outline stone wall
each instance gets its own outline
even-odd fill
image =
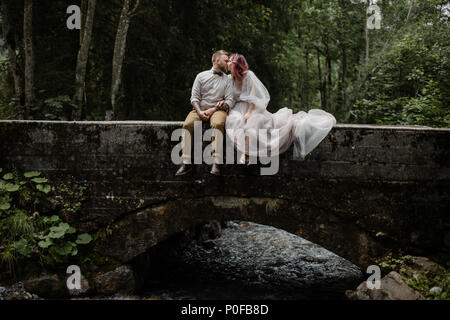
[[[208,165],[197,165],[191,175],[175,177],[177,166],[171,162],[171,150],[178,142],[171,142],[171,133],[181,126],[181,122],[150,122],[146,121],[96,122],[0,121],[0,167],[40,171],[52,181],[76,180],[88,187],[87,198],[80,213],[63,217],[80,230],[92,233],[108,231],[104,240],[98,240],[94,245],[94,249],[125,262],[130,260],[165,238],[189,227],[212,220],[246,220],[281,228],[319,244],[361,266],[367,265],[372,258],[392,249],[400,248],[413,254],[448,253],[450,244],[449,198],[450,184],[450,129],[407,126],[337,125],[320,145],[303,161],[292,158],[292,149],[281,156],[279,173],[272,176],[262,176],[258,165],[247,167],[237,164],[224,166],[222,177],[210,175]]]

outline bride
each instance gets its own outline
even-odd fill
[[[237,149],[242,155],[240,162],[248,165],[251,158],[261,155],[273,157],[285,152],[294,142],[294,157],[304,159],[328,134],[336,123],[336,119],[332,114],[320,109],[312,109],[307,112],[301,111],[294,114],[292,110],[285,107],[272,114],[266,109],[270,99],[269,93],[263,84],[249,68],[245,56],[238,54],[232,54],[228,65],[233,83],[233,90],[235,105],[230,111],[225,124],[227,134]],[[258,145],[257,150],[254,145]]]

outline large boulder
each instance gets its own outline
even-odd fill
[[[345,299],[345,290],[356,286],[363,278],[362,272],[356,265],[316,244],[283,230],[250,222],[235,221],[226,223],[219,238],[194,243],[172,254],[164,247],[154,249],[148,261],[153,261],[154,270],[140,266],[141,272],[154,278],[148,280],[149,286],[154,288],[166,285],[166,283],[177,283],[181,299],[187,291],[191,296],[200,299],[251,299],[255,298],[268,299],[325,299],[330,298]],[[152,296],[160,294],[151,291]],[[157,264],[165,266],[158,269]]]
[[[134,293],[137,287],[137,282],[133,270],[128,266],[120,266],[114,270],[107,272],[98,274],[93,277],[93,281],[96,292],[99,294],[109,295],[119,293],[126,294],[130,294]]]
[[[67,287],[65,279],[61,279],[57,274],[53,274],[51,275],[44,275],[37,278],[27,279],[29,280],[24,281],[24,289],[28,292],[39,296],[45,298],[66,298],[70,296],[70,293]]]

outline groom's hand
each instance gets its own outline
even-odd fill
[[[222,107],[225,101],[226,100],[222,100],[218,102],[217,101],[216,107],[219,109]]]
[[[199,116],[203,121],[207,121],[208,120],[210,116],[207,112],[203,111],[199,110],[201,111],[198,111]]]
[[[209,117],[205,112],[201,110],[199,103],[196,101],[195,101],[191,103],[199,116],[203,121],[207,121],[209,118]]]
[[[204,113],[208,116],[208,118],[216,111],[215,108],[211,108],[207,109]]]
[[[216,109],[218,110],[221,110],[226,112],[228,113],[229,108],[227,104],[226,105],[225,100],[223,100],[219,101],[216,105]]]

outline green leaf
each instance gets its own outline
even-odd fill
[[[4,175],[3,178],[5,180],[9,180],[13,178],[13,174],[12,173],[8,173]]]
[[[49,237],[55,239],[59,239],[63,237],[64,237],[65,233],[64,231],[52,231],[49,233]]]
[[[26,239],[20,239],[12,244],[12,246],[17,252],[23,256],[28,257],[29,257],[32,251],[32,249],[30,245],[28,243]]]
[[[0,210],[6,210],[10,209],[11,206],[7,198],[1,197],[0,200]]]
[[[60,221],[60,220],[59,216],[55,215],[54,215],[50,217],[45,217],[43,218],[43,222],[47,224],[50,223],[52,223]]]
[[[1,203],[0,206],[0,210],[6,210],[10,209],[11,205],[8,203]]]
[[[76,231],[77,230],[73,227],[71,227],[65,232],[68,234],[74,234]]]
[[[69,229],[71,227],[66,223],[61,222],[58,226],[51,227],[50,230],[49,237],[54,239],[58,239],[63,237]]]
[[[72,242],[67,242],[62,245],[58,246],[55,247],[54,250],[58,255],[62,256],[73,255],[74,247],[76,250],[76,244],[75,244]]]
[[[8,184],[5,185],[4,189],[9,192],[15,192],[15,191],[19,190],[20,186],[20,185],[8,183]]]
[[[91,235],[87,234],[88,233],[84,233],[79,235],[76,241],[77,244],[87,244],[91,242],[92,240],[92,239]]]
[[[40,175],[40,172],[35,171],[32,171],[24,173],[24,176],[27,178],[35,177]]]
[[[48,193],[52,190],[51,189],[50,185],[46,185],[38,184],[36,187],[38,190],[47,194]]]
[[[37,177],[38,178],[34,178],[30,181],[32,181],[36,183],[43,183],[48,182],[48,179],[47,178]]]
[[[53,241],[50,239],[45,239],[47,240],[40,241],[38,242],[38,246],[45,249],[49,247],[49,246],[53,244]]]

